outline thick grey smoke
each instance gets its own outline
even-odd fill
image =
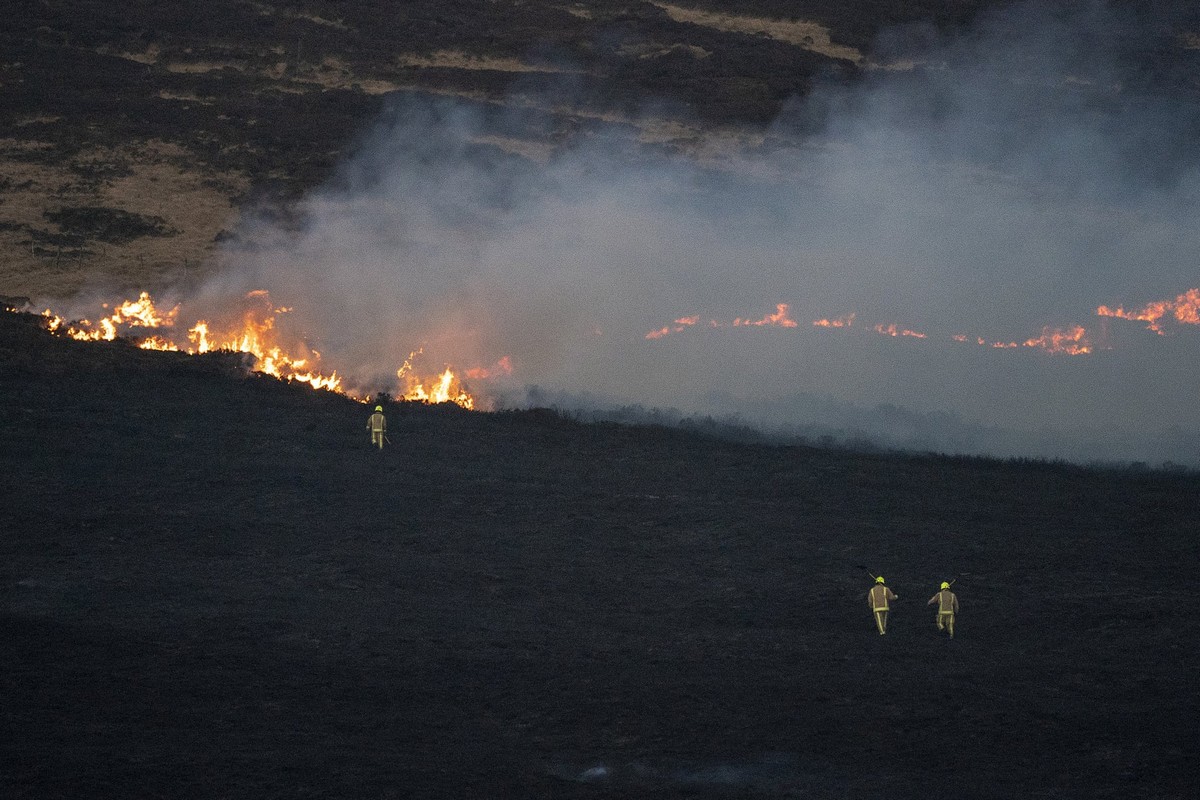
[[[754,423],[862,431],[892,443],[1007,455],[1198,460],[1164,445],[1200,432],[1200,326],[1174,326],[1160,337],[1137,322],[1096,317],[1097,305],[1136,307],[1200,286],[1196,214],[1200,191],[1193,110],[1132,87],[1123,48],[1132,32],[1101,6],[1057,15],[1025,6],[944,42],[925,32],[923,50],[914,55],[909,34],[892,33],[876,58],[902,51],[920,63],[913,70],[878,69],[853,88],[828,86],[789,108],[762,143],[738,148],[712,140],[686,153],[638,144],[629,126],[592,126],[569,140],[540,137],[544,149],[527,158],[505,144],[538,138],[538,114],[446,99],[399,97],[332,183],[307,201],[296,226],[249,222],[223,257],[227,267],[208,295],[266,287],[330,364],[365,388],[386,388],[397,367],[419,346],[426,369],[485,367],[510,356],[513,375],[475,385],[476,390],[515,403],[534,384],[546,395],[741,416]],[[1098,351],[1084,357],[1052,354],[1035,347],[993,348],[975,342],[1019,342],[1078,323]],[[729,326],[736,319],[759,320],[785,302],[797,327]],[[926,339],[883,336],[871,330],[877,322],[925,333]],[[811,322],[855,314],[849,329],[817,329]]]

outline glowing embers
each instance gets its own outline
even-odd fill
[[[219,317],[198,320],[182,334],[175,325],[181,308],[177,305],[167,312],[159,311],[148,293],[142,292],[137,300],[123,302],[96,323],[86,320],[70,323],[48,309],[41,313],[50,332],[85,341],[113,341],[120,336],[145,349],[201,354],[216,351],[246,353],[255,359],[251,369],[283,380],[301,382],[317,388],[357,397],[343,386],[343,377],[335,370],[321,367],[321,354],[298,336],[283,333],[278,322],[291,308],[275,306],[267,291],[257,290],[248,293],[232,308],[223,310]],[[419,378],[412,371],[412,361],[420,351],[415,351],[397,372],[397,395],[407,400],[435,403],[452,402],[470,410],[477,403],[448,366],[433,378]],[[506,356],[491,367],[468,370],[473,380],[512,373],[511,360]],[[155,333],[144,335],[141,329],[153,329]]]

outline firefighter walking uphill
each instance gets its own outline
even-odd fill
[[[950,583],[942,581],[939,592],[928,601],[927,605],[939,604],[936,620],[936,626],[939,631],[948,630],[950,639],[954,637],[954,627],[956,615],[959,609],[958,597],[950,590]]]
[[[383,412],[382,406],[376,405],[374,411],[369,418],[366,426],[371,434],[371,441],[372,445],[377,445],[379,449],[383,448],[386,435],[387,424]]]
[[[868,602],[874,614],[879,634],[883,636],[886,632],[887,618],[889,607],[889,601],[899,599],[898,595],[894,594],[885,584],[884,576],[877,576],[875,580],[875,584],[868,593]]]

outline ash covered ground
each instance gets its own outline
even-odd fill
[[[4,532],[0,544],[0,796],[16,798],[145,797],[193,798],[1042,797],[1181,798],[1190,795],[1195,742],[1197,475],[743,444],[676,429],[579,423],[546,411],[471,414],[457,408],[388,404],[391,445],[380,453],[368,447],[364,406],[342,397],[243,373],[235,358],[150,352],[53,338],[30,317],[0,314],[0,428]],[[865,603],[867,568],[882,572],[898,595],[886,638],[877,635]],[[955,641],[938,637],[925,601],[950,577],[963,605]]]

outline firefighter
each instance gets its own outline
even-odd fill
[[[956,595],[950,590],[950,583],[942,581],[939,592],[928,601],[927,605],[939,604],[936,621],[938,631],[948,630],[949,637],[953,639],[955,618],[959,605]]]
[[[371,433],[371,441],[372,445],[377,445],[379,449],[383,448],[387,428],[386,419],[382,412],[382,406],[377,405],[366,426]]]
[[[889,609],[889,601],[900,599],[885,584],[884,576],[875,577],[875,585],[868,593],[868,602],[874,614],[879,634],[883,636],[886,632],[887,616]]]

